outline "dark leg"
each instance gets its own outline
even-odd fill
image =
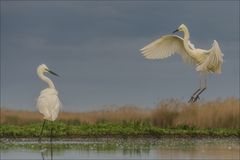
[[[200,84],[199,82],[200,86],[199,89],[195,92],[194,93],[188,102],[190,103],[194,103],[195,102],[199,99],[200,99],[199,97],[201,93],[205,90],[206,90],[207,84],[207,74],[204,72],[200,72],[199,77],[200,75],[200,82],[199,80]]]
[[[46,120],[44,120],[41,130],[38,142],[41,143],[41,138],[42,136],[43,130]]]
[[[51,160],[52,160],[53,156],[52,149],[52,137],[51,140],[51,144],[50,145],[51,149],[50,147],[51,155]],[[51,130],[52,132],[52,129]]]
[[[193,103],[194,99],[197,99],[195,98],[197,93],[200,91],[201,91],[202,80],[202,76],[201,75],[203,74],[199,73],[199,87],[192,95],[188,102],[189,103]]]
[[[201,99],[199,97],[201,93],[205,90],[206,90],[207,86],[207,79],[206,74],[203,74],[204,82],[203,86],[205,87],[201,89],[198,93],[193,100],[193,103],[197,101],[199,99]]]
[[[50,147],[51,155],[51,160],[53,160],[53,153],[52,146],[52,142],[51,145],[51,149]]]
[[[199,97],[201,93],[205,90],[207,89],[205,88],[201,89],[201,90],[196,96],[193,100],[193,102],[195,102],[199,99],[201,99]]]
[[[195,98],[196,100],[195,95],[196,94],[202,89],[200,88],[196,90],[191,97],[188,102],[188,103],[192,103],[194,100]]]
[[[51,155],[51,160],[52,160],[53,156],[52,145],[52,136],[53,126],[53,122],[51,122],[51,130],[50,141],[50,145],[51,149],[50,147]]]
[[[53,126],[53,122],[51,120],[51,125],[50,138],[50,143],[52,143],[52,136]]]
[[[42,151],[41,154],[42,160],[46,160],[44,158],[44,155]]]

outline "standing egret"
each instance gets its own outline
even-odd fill
[[[199,88],[195,91],[191,97],[188,102],[195,102],[199,99],[199,95],[206,89],[207,85],[207,74],[210,73],[216,73],[220,74],[221,72],[221,66],[223,62],[223,54],[221,51],[217,41],[215,39],[214,41],[211,48],[208,50],[206,50],[195,48],[193,44],[191,44],[189,40],[190,36],[188,29],[185,24],[181,24],[173,33],[178,32],[178,31],[183,32],[183,38],[180,37],[176,35],[167,35],[163,36],[149,44],[140,50],[143,55],[145,58],[150,59],[163,59],[168,57],[176,53],[180,54],[183,60],[188,63],[197,65],[196,66],[196,71],[199,73],[200,77],[200,84]]]
[[[39,140],[40,143],[43,130],[46,120],[52,121],[56,120],[57,117],[60,109],[61,103],[58,97],[58,92],[55,87],[53,83],[49,78],[44,75],[45,72],[58,76],[59,75],[48,69],[48,68],[45,64],[41,64],[37,69],[37,73],[40,79],[41,79],[48,84],[48,88],[45,89],[41,91],[40,95],[37,100],[37,107],[40,113],[43,114],[44,118],[43,116],[44,121],[41,130]],[[52,139],[52,127],[51,129],[51,141]]]

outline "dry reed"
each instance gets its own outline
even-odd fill
[[[156,126],[163,127],[191,126],[201,128],[239,128],[240,122],[240,100],[235,98],[228,98],[224,100],[218,100],[206,102],[202,102],[193,104],[187,104],[173,99],[165,101],[160,102],[155,108],[151,109],[145,109],[134,106],[110,107],[109,108],[97,111],[81,112],[77,113],[67,112],[61,112],[58,119],[60,121],[73,124],[79,124],[83,123],[90,124],[95,124],[101,122],[120,123],[127,122],[146,122]],[[41,122],[42,118],[41,114],[37,112],[25,111],[14,110],[3,108],[1,108],[1,124],[25,124],[37,122]]]

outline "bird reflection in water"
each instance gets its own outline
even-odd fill
[[[45,157],[49,151],[50,149],[50,159],[53,160],[53,151],[52,138],[50,140],[50,145],[49,145],[46,146],[48,147],[44,146],[44,148],[41,144],[40,148],[41,156],[42,160],[46,160]],[[51,147],[49,148],[48,146],[49,146]]]

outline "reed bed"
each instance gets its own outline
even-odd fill
[[[240,103],[239,99],[233,98],[229,98],[221,101],[221,99],[213,101],[197,103],[193,104],[187,104],[176,100],[172,100],[160,103],[152,112],[152,116],[151,116],[153,124],[158,126],[165,127],[170,127],[185,126],[201,128],[240,128]]]
[[[195,103],[196,104],[187,104],[175,99],[173,99],[162,101],[156,106],[152,109],[141,108],[134,106],[128,106],[110,107],[101,110],[75,113],[71,112],[61,112],[59,116],[58,121],[66,123],[75,125],[86,124],[109,123],[119,124],[128,123],[142,123],[158,127],[167,128],[181,127],[212,128],[240,128],[240,100],[235,98],[228,98],[226,99],[220,99],[212,101]],[[38,122],[42,122],[42,116],[40,113],[31,111],[14,110],[5,108],[1,108],[1,124],[17,124],[19,125],[30,124]]]

